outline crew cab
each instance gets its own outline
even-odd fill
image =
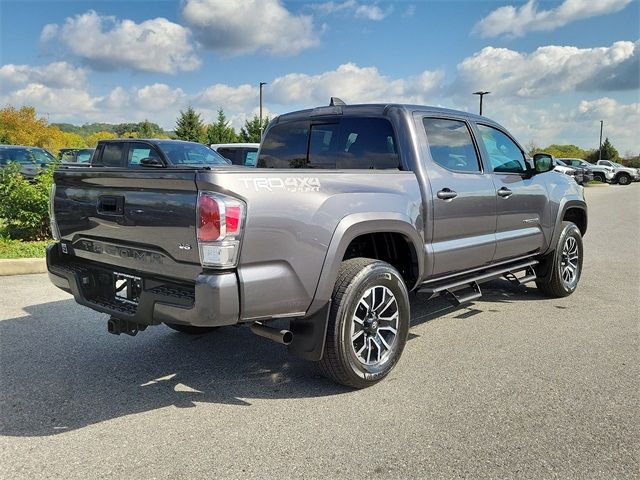
[[[54,284],[73,295],[78,303],[109,315],[109,332],[133,334],[162,322],[183,333],[201,333],[223,325],[249,324],[253,332],[288,346],[291,354],[318,362],[321,371],[336,382],[361,389],[383,379],[398,361],[406,343],[410,321],[409,292],[431,297],[441,295],[456,306],[480,299],[482,282],[503,276],[518,285],[533,282],[547,295],[561,298],[574,292],[581,276],[583,253],[582,238],[587,228],[587,210],[582,187],[566,175],[555,173],[551,156],[539,153],[528,163],[522,147],[499,123],[468,113],[426,106],[389,104],[347,105],[334,98],[330,105],[281,115],[271,121],[263,137],[255,169],[201,162],[179,163],[158,143],[159,161],[144,160],[151,152],[136,153],[136,145],[106,156],[109,144],[99,145],[92,168],[58,169],[51,198],[52,230],[57,241],[47,249],[48,275]],[[273,320],[288,321],[288,328],[273,327]]]

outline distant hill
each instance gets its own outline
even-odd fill
[[[157,124],[152,122],[146,121],[135,123],[122,123],[118,124],[100,123],[96,123],[86,124],[79,126],[68,123],[54,123],[50,124],[64,132],[75,133],[80,135],[85,138],[90,135],[100,132],[110,132],[120,136],[133,132],[138,132],[141,138],[147,138],[161,136],[173,138],[175,136],[172,131],[165,131]]]

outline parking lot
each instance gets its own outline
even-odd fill
[[[250,333],[247,328],[225,328],[206,336],[187,337],[162,326],[148,329],[134,338],[107,334],[105,316],[76,304],[71,297],[49,284],[46,274],[0,278],[0,478],[425,478],[480,477],[637,478],[640,470],[639,334],[640,262],[640,183],[629,186],[586,189],[590,217],[583,276],[577,292],[566,299],[546,299],[534,287],[516,287],[503,280],[485,285],[482,300],[456,310],[441,301],[413,300],[411,336],[400,364],[385,381],[370,389],[354,391],[333,384],[318,375],[311,364],[287,356],[285,348]]]

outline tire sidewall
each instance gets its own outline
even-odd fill
[[[631,183],[631,180],[629,175],[625,174],[621,174],[617,179],[617,183],[621,185],[627,185]]]
[[[572,223],[567,223],[564,227],[559,238],[555,254],[555,259],[553,269],[553,275],[557,277],[558,283],[568,296],[575,291],[579,283],[582,271],[584,252],[582,237],[580,231],[576,225]],[[562,259],[562,254],[566,240],[570,236],[576,239],[579,254],[578,259],[578,268],[577,277],[572,286],[568,287],[562,279],[562,276],[560,271]]]
[[[383,262],[376,262],[359,272],[349,286],[338,310],[337,315],[339,326],[336,333],[340,336],[338,344],[341,351],[341,355],[349,369],[349,373],[368,383],[374,383],[385,377],[393,368],[400,358],[405,345],[408,334],[410,321],[410,309],[407,289],[398,272],[391,266]],[[397,337],[388,358],[383,364],[370,366],[361,364],[352,348],[351,333],[352,318],[359,301],[366,291],[375,286],[385,286],[392,292],[397,301],[399,316]]]

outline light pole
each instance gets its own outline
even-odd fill
[[[263,114],[263,86],[267,84],[267,82],[260,82],[259,85],[259,112],[260,132],[260,136],[262,139],[263,128],[263,124],[262,120]]]
[[[482,115],[483,107],[483,96],[487,94],[488,94],[492,93],[488,91],[476,91],[478,92],[473,92],[474,95],[479,95],[480,101],[479,115]]]
[[[601,119],[600,124],[600,131],[599,150],[599,160],[602,160],[602,150],[601,152],[602,146],[602,140],[603,126],[603,122]]]

